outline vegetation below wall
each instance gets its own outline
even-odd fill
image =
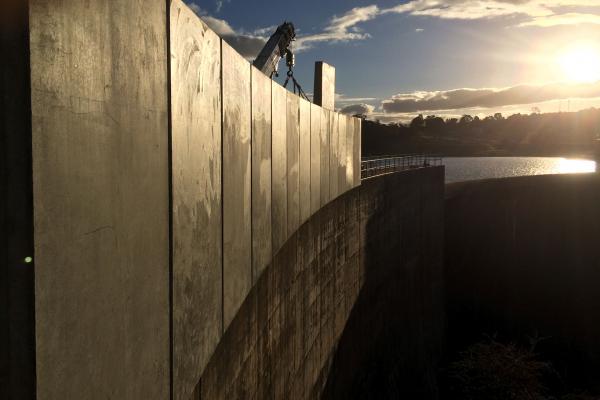
[[[363,120],[362,155],[367,156],[390,154],[423,153],[453,156],[565,156],[590,157],[594,155],[597,139],[600,135],[600,109],[591,109],[570,113],[552,113],[544,114],[534,113],[529,115],[515,114],[506,118],[499,113],[482,119],[466,115],[461,118],[444,119],[433,115],[416,117],[408,124],[393,123],[388,125],[375,121]]]
[[[510,342],[504,343],[490,337],[486,339],[472,344],[460,352],[440,371],[441,379],[440,398],[448,400],[507,400],[591,400],[599,398],[581,388],[571,387],[570,383],[555,367],[556,360],[537,350],[536,345],[545,339],[528,337],[526,343]]]

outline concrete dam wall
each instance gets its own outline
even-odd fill
[[[543,338],[537,349],[553,356],[562,364],[556,366],[564,377],[578,381],[584,387],[597,388],[600,381],[600,313],[600,247],[598,243],[600,232],[600,177],[596,174],[582,174],[514,178],[453,184],[447,186],[445,215],[446,223],[445,266],[448,312],[448,342],[459,348],[467,343],[483,339],[483,334],[498,334],[500,338]]]
[[[301,99],[262,75],[205,25],[183,2],[103,1],[91,4],[34,0],[2,2],[1,50],[10,61],[1,64],[2,102],[2,237],[9,238],[1,247],[2,272],[0,288],[1,398],[115,398],[190,399],[215,350],[269,265],[274,265],[288,240],[298,240],[299,227],[328,204],[360,185],[360,120],[334,112],[330,98],[324,108]],[[329,76],[322,84],[334,84]]]
[[[442,268],[444,167],[434,167],[413,170],[370,179],[324,206],[304,223],[286,242],[250,292],[207,366],[196,389],[194,399],[312,399],[317,398],[348,399],[358,395],[357,379],[371,368],[374,356],[394,350],[393,355],[404,364],[394,375],[402,395],[435,395],[435,369],[440,358],[444,333],[444,314]]]

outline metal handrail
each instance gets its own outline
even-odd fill
[[[361,179],[365,179],[377,176],[400,171],[410,169],[421,168],[442,165],[442,158],[437,156],[431,156],[420,154],[406,154],[408,155],[387,156],[376,158],[371,157],[365,158],[361,161]]]

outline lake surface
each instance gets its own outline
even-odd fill
[[[446,183],[471,180],[519,176],[574,173],[588,173],[596,171],[596,162],[591,160],[579,159],[571,159],[555,157],[448,157],[443,159],[443,163],[446,168]]]

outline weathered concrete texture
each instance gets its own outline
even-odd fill
[[[179,0],[171,2],[170,20],[171,52],[172,177],[173,305],[173,383],[175,399],[189,399],[202,371],[221,337],[222,311],[222,268],[221,135],[221,65],[220,38],[213,32],[186,6]]]
[[[253,284],[269,263],[272,257],[272,247],[271,190],[272,169],[271,146],[271,80],[253,66],[252,71],[252,244],[252,258]]]
[[[223,328],[225,331],[252,287],[251,232],[251,109],[250,64],[230,46],[222,40],[222,65],[223,121],[222,125],[223,143],[222,167],[223,181],[223,297],[224,316]]]
[[[335,109],[335,68],[332,66],[322,61],[315,62],[314,99],[314,103],[324,108],[324,109],[334,111]]]
[[[597,241],[600,236],[600,176],[596,174],[526,177],[469,182],[448,185],[446,205],[446,265],[449,343],[455,348],[481,338],[482,333],[497,333],[500,340],[524,340],[528,337],[545,338],[538,343],[537,351],[555,356],[555,367],[574,385],[597,391],[600,385],[600,325],[598,321],[600,306],[600,267],[600,248]]]
[[[300,224],[304,223],[311,215],[311,193],[310,189],[311,181],[311,160],[310,155],[311,147],[310,136],[311,114],[311,103],[300,98],[299,103],[299,129],[300,143],[299,148],[300,152],[299,159],[299,197],[300,219]]]
[[[444,176],[443,167],[434,167],[388,175],[363,182],[360,188],[360,253],[359,272],[360,290],[338,346],[322,399],[380,398],[437,399],[436,375],[437,365],[441,357],[444,329],[443,282],[443,210]]]
[[[358,118],[353,118],[354,122],[353,150],[353,155],[352,159],[353,167],[353,188],[361,184],[361,162],[362,154],[361,150],[362,146],[361,144],[362,140],[362,120]]]
[[[345,163],[346,169],[346,175],[345,190],[348,190],[354,186],[354,174],[353,176],[354,168],[354,136],[355,132],[354,123],[354,118],[347,116],[343,116],[346,120],[346,140],[345,144],[346,154],[346,159]]]
[[[272,155],[273,159],[272,172],[272,222],[273,254],[279,250],[288,237],[287,220],[287,140],[287,128],[286,124],[287,118],[287,91],[280,85],[274,81],[272,83]]]
[[[321,157],[320,156],[321,150],[320,146],[321,142],[320,135],[321,127],[320,122],[322,115],[322,109],[315,104],[311,104],[311,117],[310,140],[310,145],[311,149],[310,154],[310,175],[311,173],[310,182],[310,207],[311,215],[317,212],[321,206],[320,202],[321,200],[320,189],[321,185],[320,174]]]
[[[338,183],[338,190],[341,195],[347,191],[346,170],[347,144],[346,146],[347,136],[347,126],[348,118],[344,115],[339,114],[338,123],[338,149],[339,153],[337,173]]]
[[[299,148],[300,144],[299,117],[299,96],[287,91],[287,119],[286,123],[287,135],[286,139],[287,157],[287,219],[288,223],[287,230],[288,234],[296,231],[299,226],[300,211],[299,206],[300,197],[299,188]]]
[[[328,203],[330,199],[329,169],[330,147],[330,116],[331,112],[325,109],[321,109],[320,128],[320,199],[321,207]]]
[[[252,290],[224,336],[201,379],[199,396],[203,399],[309,399],[320,398],[323,392],[330,395],[341,393],[338,386],[350,388],[356,375],[349,373],[362,371],[358,362],[369,359],[374,344],[383,345],[370,331],[386,333],[385,327],[394,314],[392,308],[397,306],[398,295],[405,304],[399,309],[411,311],[389,325],[406,330],[407,341],[404,347],[414,370],[404,369],[397,379],[407,382],[415,376],[430,378],[439,352],[443,317],[441,298],[441,267],[443,192],[443,168],[429,168],[373,179],[369,185],[351,190],[326,205],[290,236]],[[343,333],[349,318],[353,318],[353,331],[347,334]],[[352,336],[357,340],[355,349],[346,339]],[[343,347],[343,356],[334,356],[339,345]],[[354,393],[348,390],[342,398],[354,398]],[[353,311],[360,296],[360,312]],[[369,312],[368,305],[374,306],[379,313]],[[369,257],[360,257],[363,250],[369,250]],[[348,370],[339,361],[348,362]],[[366,272],[361,283],[361,269]],[[433,218],[424,216],[431,211]],[[425,357],[419,362],[416,355]]]
[[[31,87],[35,234],[35,320],[38,399],[169,398],[169,187],[167,99],[167,24],[165,3],[136,0],[118,0],[107,2],[62,2],[38,0],[30,2]]]
[[[29,63],[28,7],[27,2],[15,0],[0,1],[0,53],[2,57],[0,64],[0,234],[1,239],[0,250],[0,399],[27,399],[35,397],[35,344],[34,263],[26,263],[26,257],[33,257],[33,217],[31,155],[31,109]]]
[[[329,130],[330,134],[329,147],[329,185],[330,199],[333,200],[340,194],[338,183],[338,170],[339,148],[339,133],[338,126],[339,114],[332,112],[329,115]]]

